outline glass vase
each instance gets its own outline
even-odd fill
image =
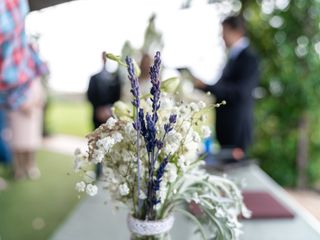
[[[130,240],[171,240],[170,234],[169,231],[170,231],[172,227],[174,222],[174,218],[172,214],[168,217],[164,219],[162,219],[151,221],[137,219],[130,215],[128,215],[128,217],[127,221],[128,227],[131,233],[131,236]]]

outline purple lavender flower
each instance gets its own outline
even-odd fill
[[[159,140],[158,139],[156,144],[158,149],[162,149],[164,144],[163,141]]]
[[[147,150],[149,153],[154,152],[154,149],[156,145],[157,141],[156,136],[157,132],[156,125],[152,117],[148,112],[146,116],[147,128],[146,136],[145,138]]]
[[[139,120],[140,98],[139,83],[134,71],[134,66],[131,58],[127,57],[126,58],[127,67],[128,73],[128,77],[131,83],[131,93],[133,94],[134,98],[132,102],[136,109],[136,117],[133,126],[135,129],[137,133],[137,140],[136,144],[137,150],[137,190],[138,207],[137,212],[139,218],[140,216],[142,205],[142,200],[139,198],[141,189],[141,184],[140,155],[140,130],[142,125],[140,121]]]
[[[153,190],[154,192],[152,202],[154,206],[160,202],[160,198],[157,198],[156,195],[156,191],[159,191],[160,189],[160,184],[162,180],[162,178],[164,174],[165,169],[168,163],[169,155],[164,159],[163,160],[160,165],[157,171],[156,178],[153,183]]]
[[[139,113],[140,130],[141,135],[145,138],[146,138],[147,132],[147,131],[144,118],[144,110],[140,108]]]
[[[173,115],[170,115],[169,119],[169,123],[164,124],[164,128],[165,132],[166,133],[170,132],[173,128],[173,124],[176,123],[177,115],[175,114],[171,114]]]
[[[177,114],[171,114],[169,118],[169,122],[172,124],[176,123],[177,118]]]
[[[154,58],[154,65],[151,67],[149,72],[152,85],[150,92],[152,96],[151,98],[152,104],[152,114],[153,112],[152,118],[155,123],[159,120],[158,119],[157,111],[160,107],[160,101],[159,103],[160,97],[160,81],[159,77],[160,73],[160,63],[161,65],[160,53],[158,50]]]
[[[130,91],[134,97],[134,99],[132,102],[132,103],[135,107],[139,108],[140,104],[140,100],[139,97],[140,93],[139,86],[139,82],[136,76],[135,75],[134,66],[131,58],[130,57],[126,57],[127,68],[128,72],[128,77],[131,83],[131,89]]]

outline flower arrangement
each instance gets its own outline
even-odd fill
[[[204,163],[199,156],[202,138],[210,136],[210,128],[205,125],[205,113],[213,106],[206,106],[205,102],[191,103],[175,102],[174,96],[162,91],[160,76],[160,69],[161,61],[159,51],[154,58],[154,64],[150,68],[150,78],[152,86],[149,94],[142,96],[139,89],[139,84],[133,60],[127,56],[125,63],[117,58],[111,57],[127,67],[133,99],[132,107],[122,102],[116,103],[113,111],[114,117],[109,118],[107,122],[87,136],[88,140],[88,153],[81,153],[78,149],[75,154],[75,170],[83,172],[84,180],[76,184],[76,189],[81,192],[85,191],[90,195],[96,195],[98,188],[94,183],[95,179],[89,165],[103,163],[103,181],[113,203],[119,206],[124,205],[130,209],[130,216],[136,219],[148,222],[162,220],[170,217],[174,211],[181,212],[195,221],[203,238],[208,240],[208,231],[218,239],[236,239],[240,232],[240,224],[237,218],[239,214],[247,216],[248,212],[243,203],[241,193],[234,183],[226,178],[211,175],[205,172],[201,167]],[[192,215],[186,208],[190,203],[197,204],[200,212],[199,216]],[[167,81],[176,81],[176,79],[172,79],[162,82],[164,86],[173,85]]]

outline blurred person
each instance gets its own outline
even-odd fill
[[[222,35],[225,45],[229,51],[228,55],[228,59],[221,76],[217,83],[213,85],[208,85],[197,79],[195,81],[195,87],[206,92],[211,92],[215,97],[218,103],[226,100],[226,105],[216,109],[216,119],[215,126],[217,139],[222,149],[231,149],[230,157],[230,161],[243,159],[252,139],[253,117],[253,111],[254,99],[252,93],[254,89],[257,85],[259,80],[259,63],[258,58],[255,53],[251,50],[248,39],[245,35],[245,28],[243,20],[238,16],[232,16],[225,19],[222,23]]]
[[[28,90],[26,99],[22,105],[18,109],[10,111],[8,115],[9,125],[11,132],[11,147],[13,151],[14,161],[13,167],[15,180],[19,180],[28,177],[31,179],[36,179],[40,177],[40,171],[36,165],[35,158],[35,154],[41,145],[42,141],[42,119],[43,111],[42,111],[45,100],[44,91],[40,79],[40,77],[32,82],[29,90]]]
[[[90,78],[89,85],[87,91],[87,97],[92,106],[93,110],[92,115],[93,128],[95,129],[108,120],[108,118],[112,116],[112,111],[111,109],[113,104],[120,99],[121,89],[121,83],[119,78],[117,74],[113,74],[107,71],[106,66],[107,61],[106,52],[102,52],[102,59],[103,65],[101,71],[95,74]],[[101,176],[102,170],[102,165],[98,163],[96,171],[97,177]]]
[[[17,108],[22,104],[26,97],[26,93],[30,86],[31,81],[43,74],[47,70],[42,63],[38,55],[31,47],[25,29],[25,18],[28,12],[28,4],[26,0],[1,0],[0,3],[0,107],[13,108]]]
[[[150,73],[150,67],[152,66],[153,62],[153,60],[149,54],[145,53],[142,56],[139,67],[141,72],[139,78],[138,77],[140,90],[142,95],[149,93],[152,85],[151,86],[149,71]],[[130,92],[129,90],[128,92]]]
[[[0,109],[0,163],[5,164],[3,165],[7,166],[12,163],[11,162],[12,157],[11,150],[7,141],[6,136],[7,127],[6,122],[6,112],[4,109]],[[7,185],[6,181],[1,177],[0,178],[0,191],[6,189]]]
[[[27,0],[2,0],[0,3],[0,107],[4,107],[10,109],[14,109],[8,115],[9,121],[8,121],[12,136],[11,142],[13,147],[13,158],[14,174],[16,179],[21,179],[26,177],[35,178],[40,175],[39,171],[35,165],[34,158],[34,152],[38,146],[37,131],[36,125],[41,128],[41,124],[35,124],[31,121],[37,118],[33,107],[41,104],[33,98],[41,98],[38,91],[34,90],[39,88],[39,81],[35,80],[47,72],[47,68],[40,59],[37,53],[31,46],[25,30],[25,18],[29,10]]]

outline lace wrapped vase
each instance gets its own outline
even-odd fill
[[[131,240],[167,240],[171,239],[169,233],[173,225],[174,221],[174,216],[172,215],[164,219],[157,220],[153,221],[146,221],[134,218],[133,216],[129,215],[127,221],[128,227],[131,233]]]

